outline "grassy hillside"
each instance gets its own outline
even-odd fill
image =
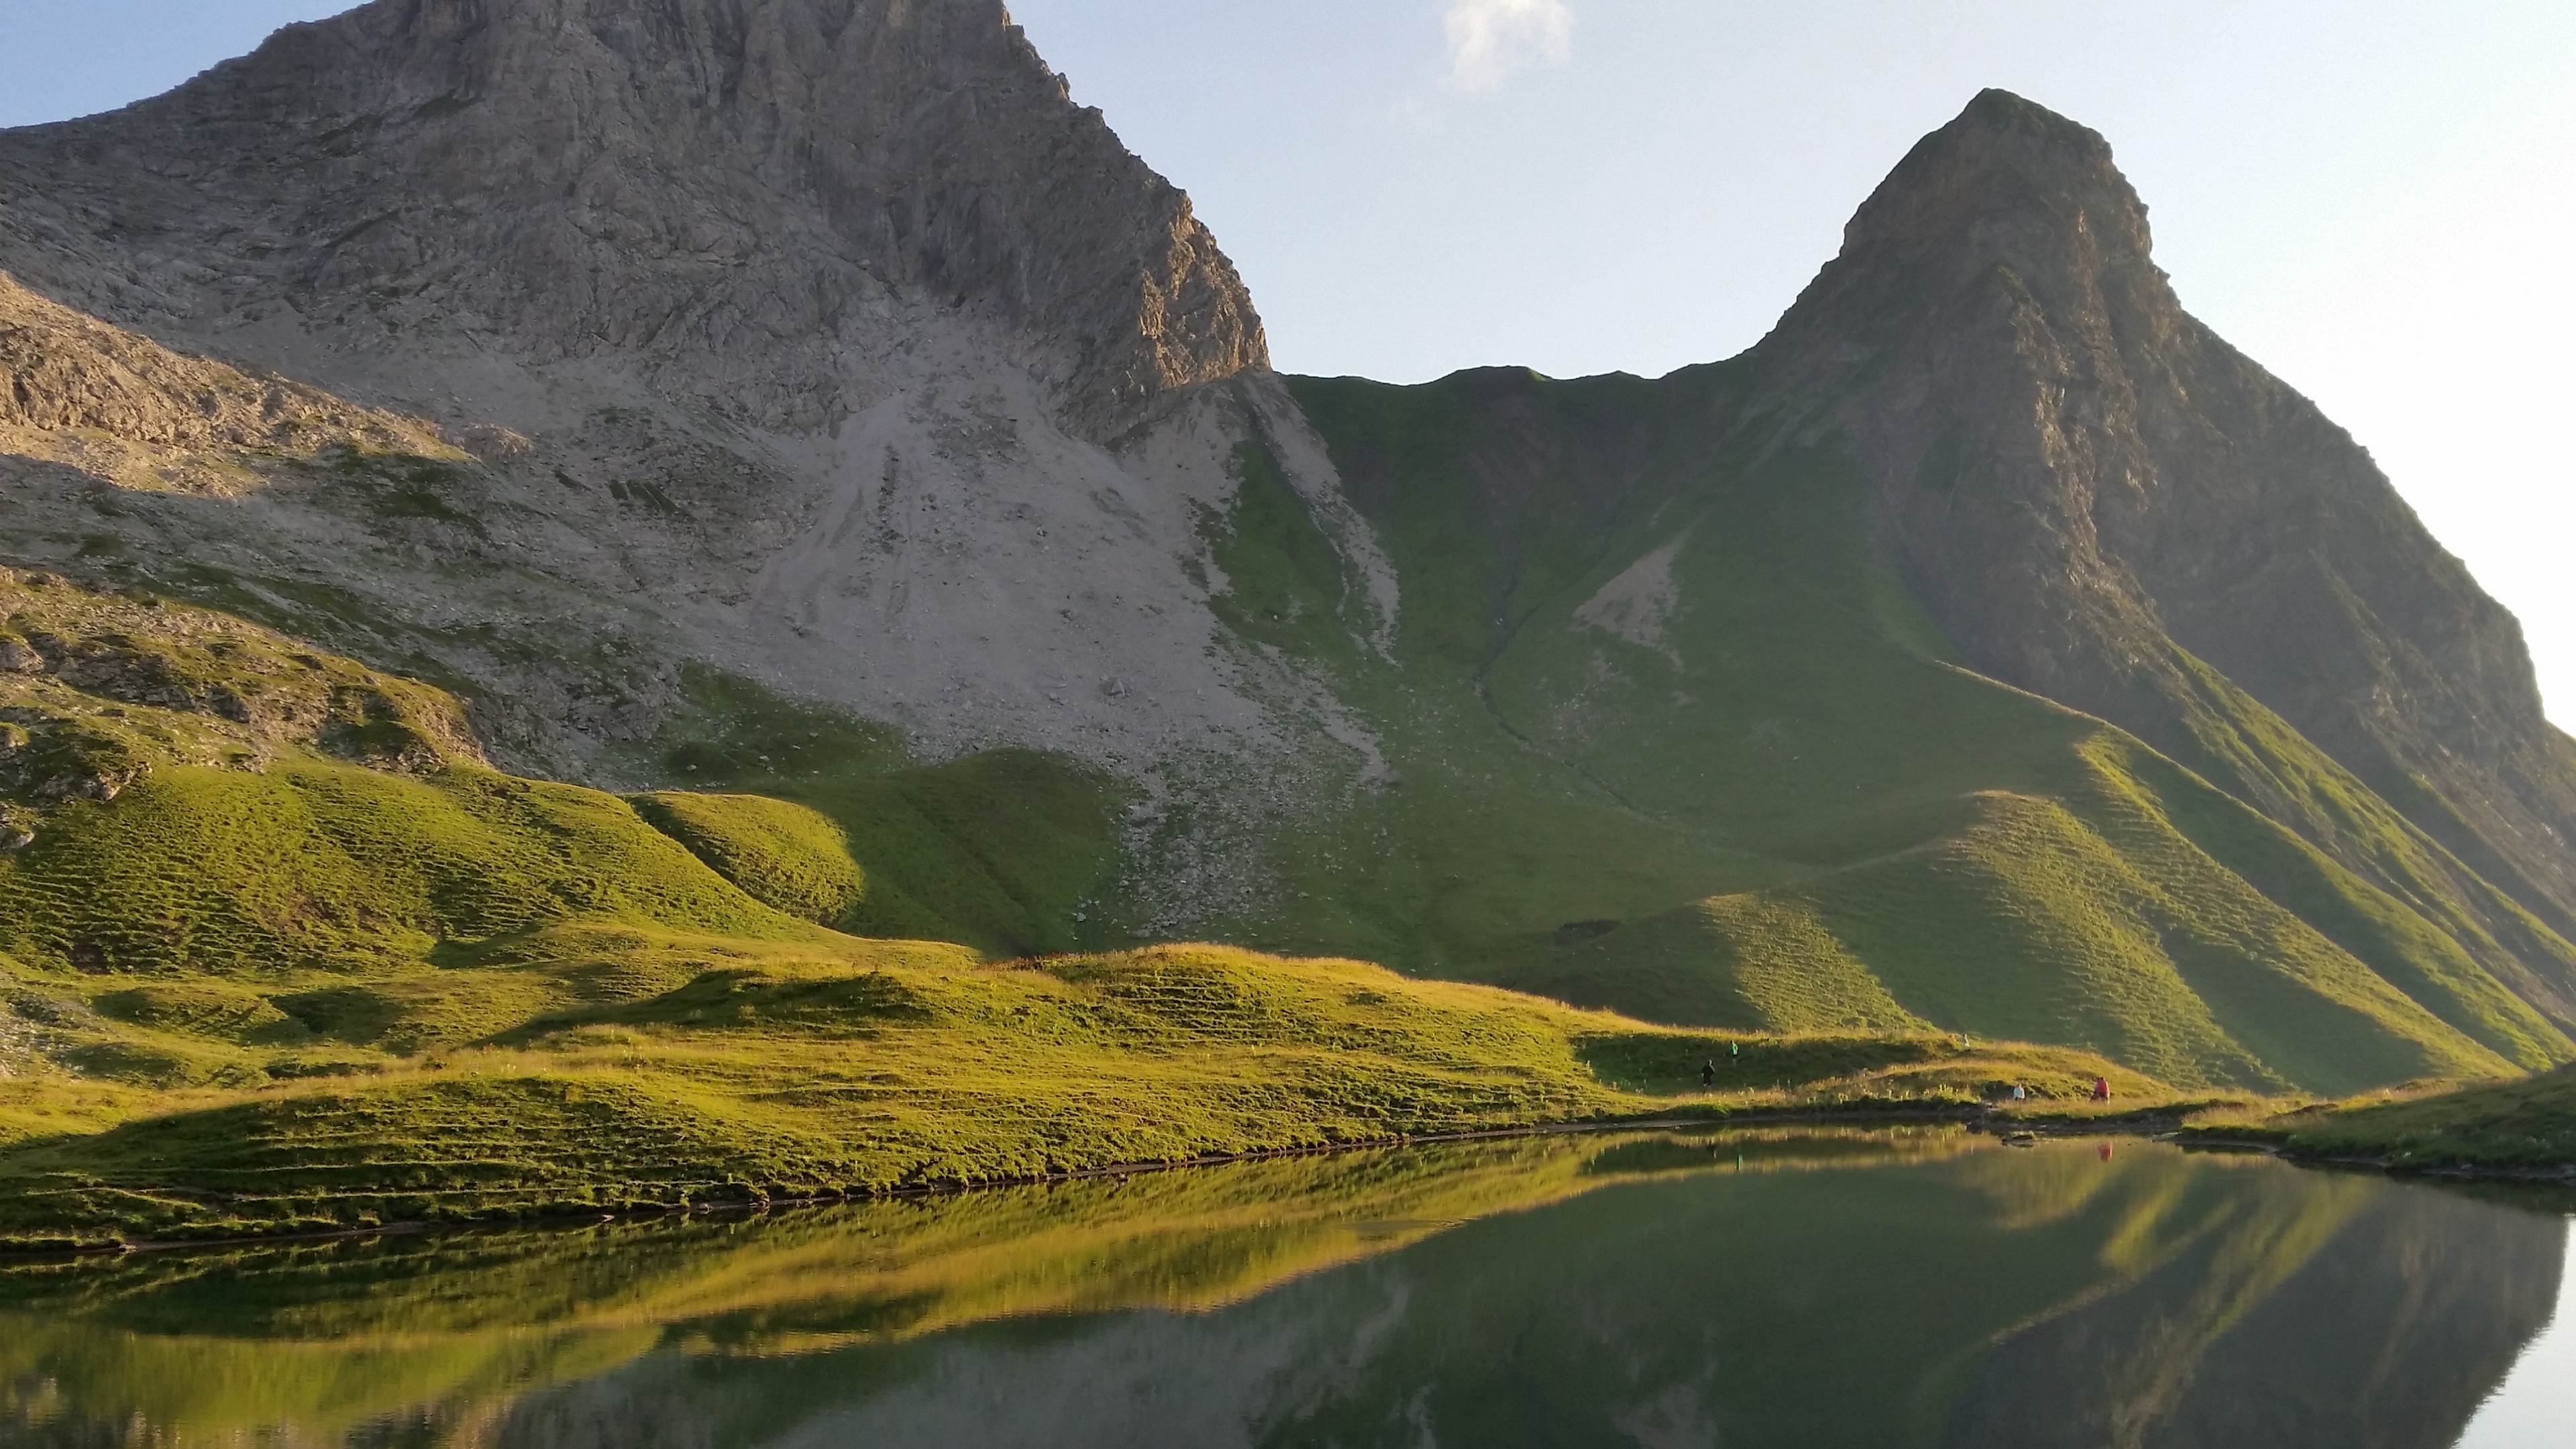
[[[433,688],[373,672],[225,616],[145,598],[97,594],[39,577],[2,580],[0,773],[10,848],[0,856],[0,946],[27,967],[95,976],[279,978],[304,973],[355,975],[451,961],[461,947],[581,917],[758,939],[811,939],[823,933],[746,896],[612,795],[505,776],[482,762],[456,702]]]
[[[2084,1041],[2174,1080],[2347,1090],[2398,1079],[2487,1075],[2552,1059],[2553,1028],[2436,934],[2425,932],[2414,960],[2377,940],[2384,976],[2255,888],[2175,828],[2154,783],[2197,800],[2207,789],[2124,737],[2106,732],[2079,750],[2093,772],[2058,799],[2000,791],[1971,797],[1969,821],[1936,840],[1770,891],[1714,897],[1558,952],[1515,977],[1516,984],[1583,1003],[1615,1004],[1659,1018],[1776,1029],[1934,1022],[1996,1036]],[[2370,895],[2279,827],[2243,810],[2231,821],[2241,857],[2281,867],[2271,877],[2308,888],[2304,897],[2359,912]]]
[[[2276,1144],[2298,1157],[2382,1162],[2415,1169],[2454,1169],[2576,1179],[2576,1067],[2511,1082],[2480,1084],[2447,1091],[2310,1107],[2248,1126],[2217,1122],[2194,1131],[2216,1139],[2253,1139]]]
[[[223,616],[39,579],[11,579],[0,657],[12,841],[0,864],[0,1238],[92,1240],[849,1193],[1032,1177],[1108,1165],[1655,1112],[1668,1106],[1971,1100],[2015,1080],[2062,1099],[2107,1070],[2129,1097],[2161,1085],[2076,1051],[1968,1046],[1931,1033],[1687,1033],[1482,986],[1413,981],[1372,965],[1190,946],[995,961],[972,945],[882,938],[907,925],[990,948],[1061,940],[1108,864],[1108,786],[1046,757],[1005,753],[916,768],[864,727],[779,705],[718,677],[696,683],[709,707],[648,747],[711,783],[756,774],[799,797],[662,791],[631,797],[507,776],[483,764],[454,701]]]
[[[2059,1099],[2108,1074],[2126,1102],[2178,1087],[2351,1091],[2398,1080],[2502,1075],[2576,1054],[2449,931],[2246,803],[2115,730],[1956,669],[1887,582],[1839,548],[1830,464],[1795,459],[1743,482],[1776,506],[1768,544],[1724,545],[1718,510],[1621,565],[1615,516],[1571,509],[1438,588],[1415,587],[1391,658],[1358,644],[1336,562],[1254,456],[1234,513],[1211,521],[1236,617],[1328,672],[1380,721],[1395,771],[1276,842],[1282,909],[1237,929],[1303,959],[1211,946],[1109,951],[1123,803],[1115,783],[1057,758],[1008,750],[922,767],[891,733],[698,672],[685,710],[625,763],[697,786],[621,796],[491,770],[453,699],[222,615],[25,576],[1,580],[6,842],[0,857],[0,1237],[101,1240],[853,1193],[1553,1121],[1773,1105],[1977,1100],[2016,1080]],[[1394,510],[1383,526],[1399,553],[1438,520]],[[1572,1001],[1421,979],[1436,970]],[[1407,975],[1344,959],[1361,950],[1406,963]]]
[[[1476,374],[1413,390],[1344,381],[1299,386],[1403,579],[1402,612],[1385,651],[1341,554],[1256,446],[1230,511],[1205,522],[1236,640],[1326,677],[1380,736],[1390,768],[1317,793],[1311,815],[1269,841],[1270,905],[1214,925],[1225,940],[1302,955],[1384,960],[1408,975],[1484,981],[1673,1025],[1774,1034],[1939,1033],[2053,1042],[2181,1087],[2346,1093],[2398,1081],[2507,1075],[2576,1058],[2528,963],[2569,948],[2213,675],[2204,771],[2093,720],[1962,670],[1899,584],[1858,548],[1851,477],[1830,447],[1731,453],[1713,442],[1734,399],[1723,367],[1652,382]],[[462,996],[439,983],[568,938],[627,940],[589,965],[673,991],[692,941],[834,953],[848,937],[953,942],[988,960],[1125,946],[1126,800],[1119,782],[1060,757],[1005,749],[925,767],[893,731],[794,703],[700,667],[654,738],[610,749],[605,772],[674,785],[625,798],[491,771],[453,699],[215,613],[13,576],[0,684],[9,706],[0,864],[0,950],[46,976],[152,977],[153,994],[100,993],[81,1071],[169,1088],[236,1089],[343,1068],[345,1050],[419,1054],[492,1039],[588,990],[501,971]],[[227,1021],[220,1049],[164,1021]]]
[[[1117,789],[1105,778],[1049,755],[1002,750],[923,768],[890,732],[781,702],[722,674],[692,673],[688,709],[639,751],[653,773],[736,794],[765,786],[768,801],[666,791],[625,802],[597,791],[503,776],[485,765],[459,703],[434,687],[373,671],[229,616],[141,595],[102,594],[41,576],[0,576],[0,841],[25,836],[0,862],[0,945],[34,962],[91,969],[209,971],[422,959],[440,942],[480,939],[584,914],[724,934],[810,936],[796,921],[874,936],[944,938],[1003,955],[1075,947],[1074,915],[1115,869]]]
[[[1240,926],[1242,938],[1375,957],[1414,970],[1491,980],[1661,1020],[1766,1029],[1931,1027],[2078,1044],[2175,1082],[2341,1091],[2414,1078],[2509,1074],[2576,1056],[2537,971],[2570,950],[2251,700],[2208,671],[2207,750],[2179,762],[2100,722],[1963,670],[1897,580],[1861,549],[1854,475],[1831,446],[1749,448],[1735,377],[1721,366],[1652,381],[1473,372],[1415,389],[1336,379],[1294,384],[1404,579],[1404,610],[1391,659],[1311,628],[1262,640],[1330,670],[1382,734],[1401,784],[1355,796],[1275,851],[1290,886],[1278,911]],[[1317,543],[1248,501],[1229,522],[1227,578],[1259,580],[1263,616],[1331,619],[1344,590],[1313,563]]]
[[[1738,1037],[1664,1030],[1485,987],[1410,981],[1373,966],[1189,946],[986,967],[954,948],[834,939],[791,944],[562,926],[439,970],[324,988],[299,979],[258,990],[24,976],[14,990],[48,1022],[36,1050],[124,1085],[89,1091],[85,1113],[62,1113],[61,1083],[44,1067],[0,1081],[0,1126],[25,1135],[0,1153],[0,1240],[159,1237],[844,1194],[1034,1177],[1102,1166],[1673,1110],[1850,1102],[1969,1102],[2015,1080],[2062,1100],[2108,1070],[2125,1099],[2156,1097],[2159,1084],[2058,1048],[1964,1047],[1946,1037]],[[1724,1063],[1716,1092],[1700,1090],[1701,1062]]]
[[[793,803],[801,812],[752,803],[675,805],[673,794],[647,796],[641,808],[718,871],[784,910],[861,936],[949,939],[995,955],[1024,955],[1123,941],[1102,902],[1119,868],[1121,785],[1063,756],[1004,748],[925,767],[909,760],[896,733],[837,713],[782,701],[744,680],[697,665],[684,671],[685,706],[650,741],[611,752],[616,766],[631,775],[685,783],[692,794],[723,792]]]

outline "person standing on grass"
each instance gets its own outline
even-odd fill
[[[1704,1061],[1700,1074],[1701,1082],[1704,1090],[1712,1087],[1716,1073],[1713,1058]]]
[[[2110,1100],[2111,1092],[2106,1078],[2097,1076],[2093,1084],[2091,1095],[2092,1100],[2099,1102],[2106,1102]]]

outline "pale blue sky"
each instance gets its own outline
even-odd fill
[[[1986,85],[2007,86],[2102,130],[2151,206],[2161,261],[2193,311],[2316,399],[2372,449],[2436,531],[2525,622],[2559,717],[2576,716],[2576,598],[2565,556],[2576,525],[2576,456],[2557,436],[2575,386],[2576,274],[2576,5],[2493,0],[2477,5],[2305,0],[1796,0],[1019,0],[1012,6],[1039,46],[1138,151],[1190,192],[1255,291],[1283,369],[1419,380],[1469,365],[1514,362],[1562,376],[1617,369],[1654,374],[1749,346],[1833,251],[1845,217],[1908,146]],[[285,22],[340,9],[328,0],[0,0],[0,125],[101,110],[164,88]]]

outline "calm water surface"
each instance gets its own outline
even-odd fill
[[[769,1218],[423,1237],[0,1269],[0,1442],[15,1445],[606,1446],[1353,1446],[2140,1446],[2555,1449],[2576,1440],[2576,1322],[2560,1316],[2568,1225],[2548,1204],[2117,1141],[2007,1148],[1962,1133],[1568,1137],[1319,1158]]]

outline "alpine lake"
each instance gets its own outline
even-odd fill
[[[2407,1182],[2120,1138],[2011,1144],[1956,1128],[1566,1134],[1307,1156],[841,1207],[147,1252],[0,1264],[0,1444],[78,1446],[690,1446],[1403,1446],[2142,1446],[2537,1449],[2576,1432],[2576,1322],[2560,1309],[2571,1197]]]

